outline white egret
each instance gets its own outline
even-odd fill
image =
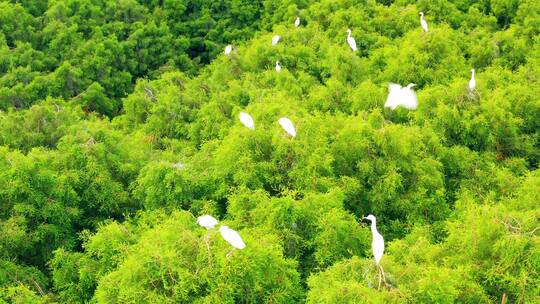
[[[289,118],[283,117],[278,121],[281,126],[291,137],[295,138],[296,136],[296,131],[294,126],[292,122]]]
[[[380,263],[382,257],[384,252],[384,240],[382,235],[377,231],[376,224],[376,217],[370,213],[368,216],[363,218],[371,221],[372,243],[372,250],[374,258],[375,259],[379,274],[379,289],[384,276],[384,271]]]
[[[178,169],[183,169],[185,168],[185,164],[181,162],[177,162],[179,163],[174,163],[172,166],[173,168]]]
[[[235,248],[226,255],[228,256],[232,253],[234,249],[239,249],[244,249],[246,246],[243,240],[239,234],[234,230],[229,228],[228,226],[223,225],[221,226],[220,226],[219,230],[224,240],[234,247]]]
[[[199,225],[208,229],[212,229],[218,224],[218,220],[213,217],[214,216],[208,215],[202,215],[204,216],[200,216],[197,218],[197,222]]]
[[[348,33],[347,40],[348,43],[353,52],[356,52],[357,50],[356,42],[354,38],[352,36],[352,30],[350,29],[348,29],[347,32]]]
[[[474,67],[471,71],[471,78],[469,82],[469,91],[472,92],[476,89],[475,71]]]
[[[424,32],[428,32],[428,25],[426,21],[424,19],[424,14],[425,13],[421,12],[418,14],[420,15],[420,19],[421,27],[423,28]]]
[[[299,27],[301,22],[299,17],[296,17],[296,19],[294,23],[295,27]]]
[[[277,35],[274,35],[272,38],[272,44],[273,46],[277,44],[280,40],[281,36]]]
[[[276,61],[275,69],[277,73],[281,72],[281,68],[282,69],[279,61]]]
[[[232,51],[232,44],[231,46],[230,44],[226,46],[224,52],[224,54],[228,56]]]
[[[389,83],[389,93],[386,101],[384,107],[388,107],[394,110],[399,106],[403,107],[410,110],[414,110],[418,107],[418,102],[416,94],[412,88],[416,84],[410,83],[406,87],[402,87],[399,84]]]
[[[242,124],[246,126],[248,129],[253,130],[255,129],[254,121],[252,117],[248,114],[244,112],[241,112],[239,116],[239,118]]]

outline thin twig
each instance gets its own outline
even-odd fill
[[[45,296],[45,294],[43,290],[39,284],[34,280],[32,280],[32,281],[36,287],[41,296]]]
[[[149,89],[149,88],[145,87],[143,88],[152,101],[157,101],[157,99],[153,92]]]

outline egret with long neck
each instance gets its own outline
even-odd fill
[[[420,20],[421,26],[424,31],[424,32],[428,32],[428,27],[427,23],[424,18],[424,13],[422,12],[419,13],[420,17]]]
[[[380,263],[382,257],[384,252],[384,240],[382,235],[377,231],[376,224],[376,217],[370,214],[363,219],[371,220],[371,230],[373,239],[372,240],[372,247],[373,255],[375,260],[379,275],[379,282],[378,289],[380,289],[381,283],[383,280],[386,284],[385,278],[384,271]]]
[[[476,89],[475,70],[474,67],[472,70],[471,68],[471,78],[469,81],[467,89],[467,97],[470,99],[474,99],[478,97],[479,97],[478,91]]]
[[[354,38],[352,36],[352,30],[350,29],[348,29],[347,32],[348,33],[347,40],[348,43],[353,52],[356,52],[357,50],[356,42]]]
[[[469,91],[473,92],[476,88],[475,74],[475,70],[474,67],[471,71],[471,78],[469,82]]]

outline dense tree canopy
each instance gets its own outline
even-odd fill
[[[501,303],[537,303],[540,299],[540,9],[536,0],[419,0],[345,0],[209,1],[0,0],[0,303]],[[389,83],[414,83],[419,102],[417,111],[384,108]],[[216,230],[207,230],[197,225],[196,217],[209,213],[242,235],[247,248],[233,251]],[[382,260],[387,282],[379,289],[367,214],[374,214],[387,246]],[[277,122],[281,116],[292,119],[298,136],[288,136]],[[248,112],[256,122],[254,131],[239,122],[239,112]],[[353,53],[346,42],[349,27],[359,49]],[[471,68],[476,69],[476,90],[467,91]],[[430,31],[421,30],[418,13],[423,11]],[[225,57],[223,48],[232,43],[233,52]],[[274,34],[282,37],[276,46],[270,44]],[[283,71],[273,70],[279,59]],[[298,15],[301,26],[292,25]]]

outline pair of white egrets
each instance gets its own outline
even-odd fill
[[[232,53],[233,48],[234,47],[230,44],[226,46],[224,50],[224,54],[228,56]],[[281,37],[280,35],[274,35],[272,38],[272,46],[275,46],[280,41]]]
[[[277,45],[281,38],[281,36],[279,35],[274,35],[272,38],[271,42],[272,46],[273,46]],[[233,46],[230,44],[225,47],[224,54],[228,56],[229,55],[230,55],[233,49]],[[298,17],[296,17],[294,24],[295,27],[299,27],[301,23],[300,18]]]
[[[279,35],[274,35],[272,38],[271,42],[272,46],[273,46],[277,45],[281,38],[281,36]],[[299,27],[301,22],[299,17],[296,17],[294,24],[295,27]]]
[[[225,225],[220,225],[219,231],[223,239],[229,243],[233,248],[227,255],[228,257],[232,254],[235,249],[243,250],[246,246],[243,240],[237,231],[234,230]],[[210,215],[204,215],[197,218],[197,222],[200,226],[204,227],[209,230],[213,230],[219,221]]]
[[[348,35],[347,36],[347,42],[353,52],[356,52],[357,50],[357,45],[354,37],[352,37],[352,30],[349,28],[347,31]],[[421,26],[424,31],[424,32],[428,32],[428,27],[427,23],[424,18],[424,13],[422,12],[419,13],[420,17],[420,22]]]
[[[289,118],[283,117],[278,120],[278,122],[281,126],[291,137],[295,138],[296,136],[296,130],[293,123],[292,122]],[[255,126],[253,118],[248,114],[244,112],[241,112],[239,116],[240,122],[249,129],[251,130],[255,130]]]
[[[390,83],[388,89],[389,87],[389,93],[386,101],[384,106],[394,110],[399,106],[401,106],[409,110],[415,110],[418,105],[418,101],[417,96],[415,92],[412,88],[417,85],[410,83],[406,87],[402,87],[400,84]],[[476,90],[475,69],[471,69],[471,78],[468,85],[468,92],[470,98],[473,94]]]

